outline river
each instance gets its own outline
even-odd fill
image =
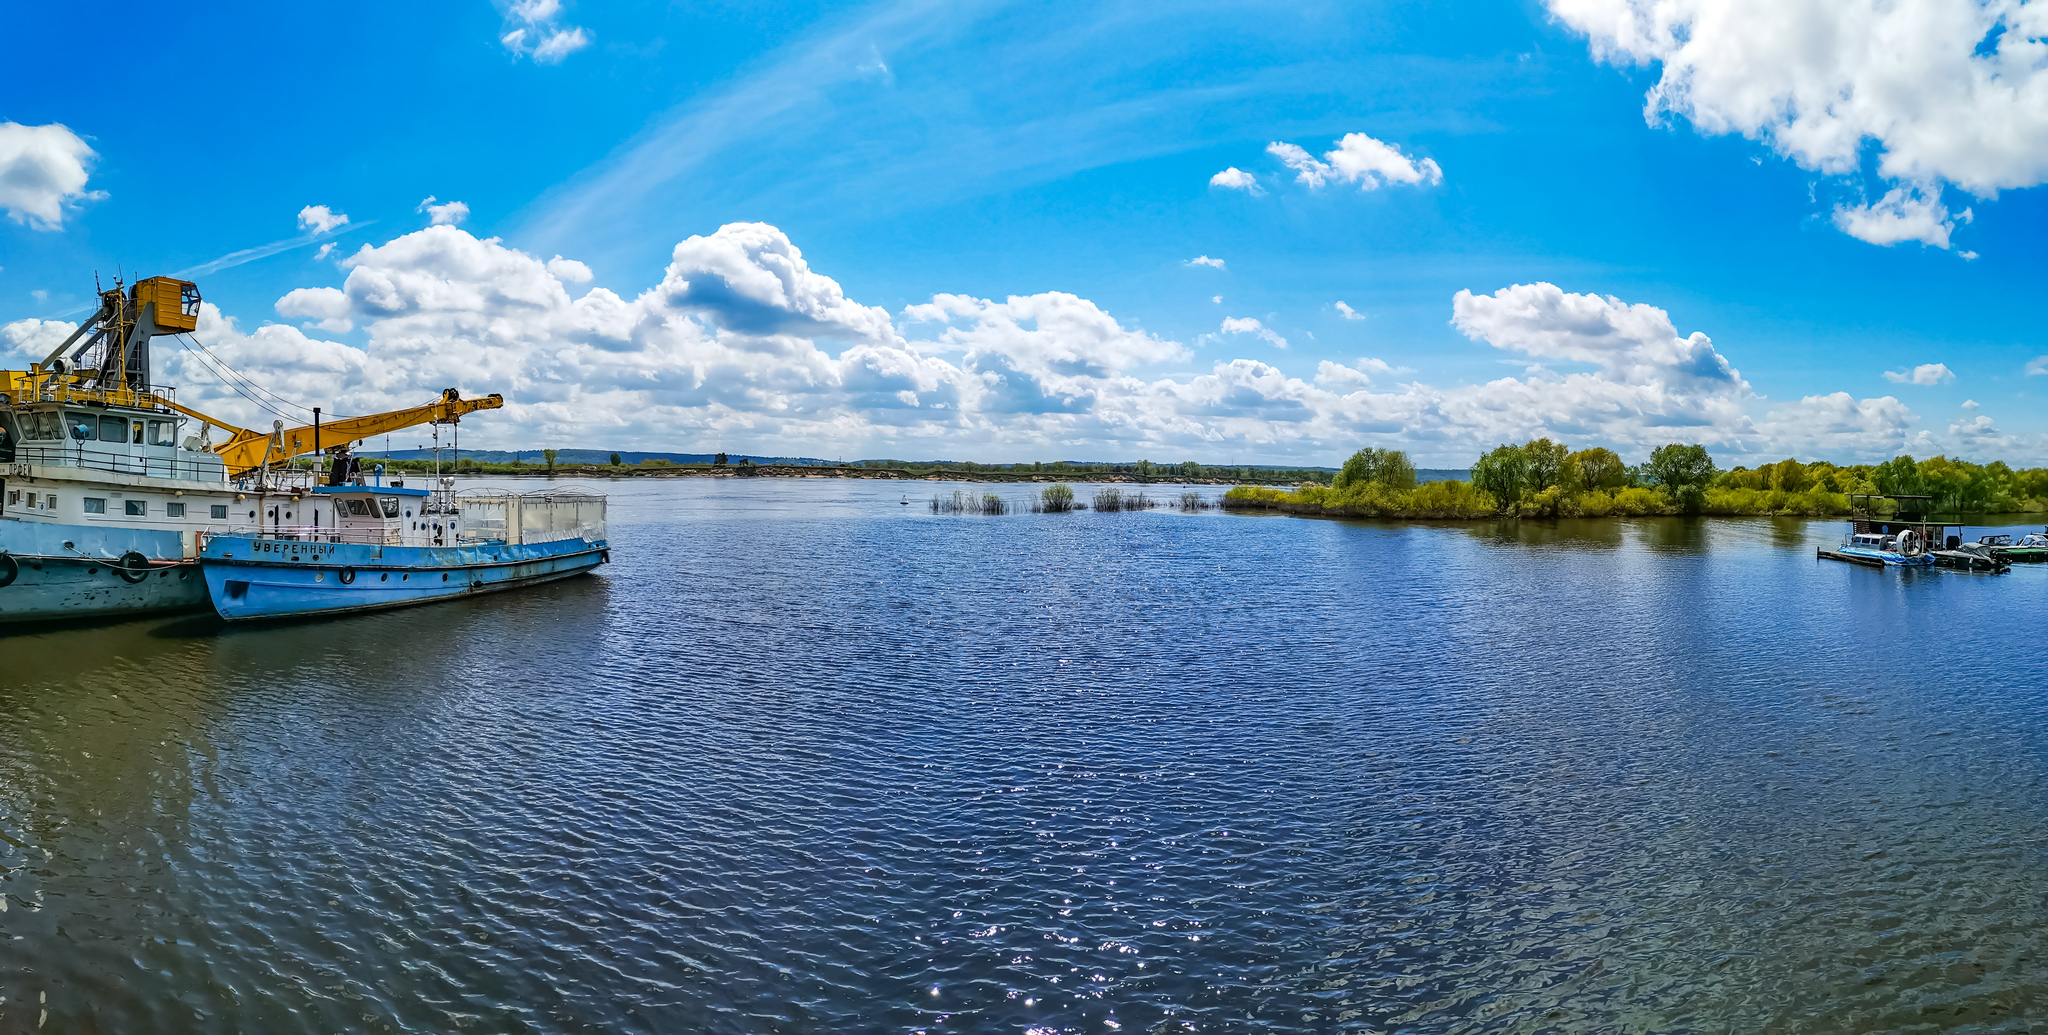
[[[1990,575],[1867,569],[1814,559],[1840,521],[1662,519],[1429,525],[1194,513],[931,515],[926,500],[957,485],[771,479],[610,481],[612,565],[567,583],[385,614],[245,629],[185,616],[9,636],[0,715],[0,1031],[896,1032],[2009,1030],[2048,1022],[2048,695],[2041,629],[2048,565]],[[1025,487],[966,486],[1023,501]]]

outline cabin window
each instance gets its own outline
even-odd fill
[[[400,502],[398,498],[392,497],[381,498],[383,516],[387,518],[395,518],[399,516],[400,508]]]
[[[7,497],[7,505],[20,505],[22,494],[20,490],[8,490]]]
[[[212,505],[210,509],[210,517],[213,519],[225,520],[228,516],[228,509],[226,505]]]
[[[57,499],[54,494],[49,494],[44,497],[44,503],[45,509],[53,511],[57,509]]]
[[[38,509],[38,494],[34,492],[29,492],[27,499],[27,506],[31,509]]]
[[[106,510],[106,498],[83,497],[83,512],[89,514],[104,514]]]
[[[130,516],[147,516],[148,512],[147,500],[126,500],[125,505],[125,515]]]
[[[89,414],[67,413],[65,416],[71,438],[81,441],[89,441],[96,440],[98,436],[98,424],[96,418]]]
[[[183,518],[185,515],[185,504],[181,503],[173,502],[166,504],[166,516],[172,518]]]
[[[352,516],[362,516],[367,515],[368,511],[363,500],[356,498],[350,498],[345,500],[347,508],[348,514]]]
[[[128,423],[124,418],[113,416],[102,416],[99,420],[99,440],[105,442],[124,443],[128,441]]]
[[[176,423],[171,421],[151,421],[149,425],[149,444],[153,446],[171,447],[175,445]]]
[[[42,440],[62,439],[64,433],[62,419],[57,411],[40,411],[26,414],[24,422],[24,433],[28,438]]]
[[[132,422],[132,438],[131,440],[133,444],[144,444],[145,439],[144,434],[145,430],[143,421],[137,420]]]

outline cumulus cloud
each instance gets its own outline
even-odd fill
[[[86,201],[104,198],[104,192],[86,191],[89,164],[97,155],[85,142],[64,125],[27,126],[12,122],[0,122],[0,205],[14,222],[39,230],[60,231],[66,210]]]
[[[437,204],[437,197],[430,195],[419,203],[415,211],[427,213],[430,217],[430,225],[458,225],[466,219],[469,214],[469,208],[464,202],[454,201]]]
[[[337,246],[334,242],[328,242],[322,244],[316,252],[314,257],[316,261],[325,260],[336,250]]]
[[[1974,410],[1978,409],[1980,405],[1974,399],[1967,399],[1961,404],[1961,408],[1967,410]]]
[[[1185,261],[1184,265],[1193,266],[1206,266],[1221,270],[1225,269],[1226,265],[1224,260],[1202,255]]]
[[[1334,303],[1334,307],[1342,316],[1345,320],[1359,320],[1364,319],[1364,315],[1356,311],[1345,302],[1340,300]]]
[[[561,6],[559,0],[518,0],[507,10],[507,28],[500,37],[500,43],[516,56],[529,57],[537,64],[558,64],[570,54],[587,46],[592,40],[582,27],[560,24]]]
[[[1906,372],[1885,371],[1883,376],[1894,383],[1928,386],[1943,384],[1954,380],[1955,374],[1942,363],[1921,364]]]
[[[1906,241],[1917,241],[1927,246],[1948,249],[1955,224],[1945,206],[1935,197],[1924,196],[1919,189],[1897,188],[1890,191],[1878,202],[1859,206],[1838,206],[1834,211],[1834,225],[1849,235],[1869,243],[1886,246]],[[1956,217],[1967,223],[1970,218],[1970,210],[1966,209]],[[1974,253],[1966,253],[1965,258],[1975,258]]]
[[[1225,334],[1249,334],[1257,337],[1280,349],[1288,348],[1286,339],[1265,326],[1256,318],[1227,318],[1222,321],[1220,331]]]
[[[1331,180],[1343,183],[1356,183],[1364,190],[1376,189],[1384,184],[1432,185],[1442,182],[1442,170],[1433,159],[1423,158],[1418,161],[1403,155],[1398,148],[1361,133],[1346,134],[1320,161],[1297,144],[1272,142],[1266,150],[1297,172],[1297,181],[1315,190]]]
[[[565,283],[586,283],[593,279],[594,275],[587,265],[579,261],[556,255],[544,265],[549,273]]]
[[[592,286],[582,262],[531,255],[451,225],[431,226],[348,255],[340,285],[307,285],[277,299],[279,322],[249,329],[206,304],[196,337],[222,359],[286,398],[342,414],[419,404],[443,388],[506,394],[507,409],[464,424],[464,441],[483,447],[530,448],[538,441],[607,448],[700,449],[717,442],[746,451],[988,457],[1237,453],[1298,462],[1330,462],[1367,443],[1407,448],[1424,462],[1461,463],[1494,444],[1542,435],[1614,447],[1632,457],[1667,441],[1705,442],[1723,458],[1761,454],[1863,459],[1930,442],[1899,400],[1817,396],[1751,418],[1755,394],[1703,333],[1680,335],[1662,309],[1535,284],[1453,299],[1453,325],[1485,346],[1536,364],[1529,375],[1447,387],[1392,381],[1399,369],[1375,358],[1320,363],[1305,377],[1252,358],[1221,359],[1193,372],[1163,374],[1195,359],[1183,344],[1125,324],[1088,299],[1060,291],[995,299],[944,293],[894,314],[849,297],[775,226],[739,222],[677,243],[665,268],[634,296]],[[180,386],[180,400],[246,426],[267,426],[270,417],[230,391],[183,349],[160,354],[160,381]],[[26,319],[0,328],[0,345],[39,359],[71,325]],[[1233,318],[1218,340],[1280,339],[1256,319]],[[354,346],[323,337],[344,330],[362,336]]]
[[[2031,359],[2024,367],[2024,375],[2031,376],[2048,374],[2048,354]]]
[[[1870,148],[1878,175],[1908,192],[1864,218],[1837,216],[1840,228],[1878,244],[1910,239],[1947,248],[1938,202],[1942,185],[1951,184],[1979,197],[2042,183],[2048,174],[2048,6],[2011,0],[1935,0],[1913,3],[1850,3],[1816,0],[1545,0],[1555,16],[1590,39],[1595,57],[1625,65],[1662,64],[1660,79],[1646,96],[1645,117],[1685,116],[1703,134],[1738,133],[1765,143],[1800,166],[1830,175],[1853,176]]]
[[[1904,452],[1926,452],[1936,448],[1928,433],[1916,429],[1917,418],[1907,406],[1892,396],[1858,400],[1846,392],[1803,397],[1796,405],[1780,406],[1758,425],[1762,440],[1772,445],[1764,452],[1843,461],[1864,461],[1881,459]]]
[[[1244,191],[1255,196],[1263,195],[1265,192],[1254,176],[1235,167],[1229,167],[1209,178],[1210,186]]]
[[[298,214],[297,220],[300,228],[315,234],[323,234],[328,233],[349,222],[349,217],[345,214],[334,212],[324,205],[310,205],[303,208]]]

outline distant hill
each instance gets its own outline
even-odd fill
[[[538,465],[546,463],[541,450],[463,450],[460,457],[486,463],[508,463],[519,461]],[[619,450],[618,454],[624,464],[637,464],[649,459],[664,460],[679,464],[710,464],[716,457],[711,453],[680,453]],[[807,457],[771,456],[729,453],[727,462],[736,464],[743,458],[755,463],[800,466],[837,466],[841,461]],[[613,451],[597,449],[560,449],[556,461],[561,465],[608,464]],[[949,460],[860,459],[846,462],[854,465],[887,467],[910,466],[922,467],[960,462]],[[358,456],[368,459],[422,460],[434,458],[433,450],[360,451]],[[1335,467],[1274,464],[1230,464],[1216,467],[1262,471],[1293,470],[1335,473]],[[1469,469],[1417,469],[1417,482],[1470,479]],[[1106,464],[1127,465],[1135,461],[1065,460],[1057,462],[1077,466],[1092,466]],[[444,451],[444,457],[453,457],[452,451]],[[985,465],[995,469],[1006,465]]]

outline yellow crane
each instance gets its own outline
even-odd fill
[[[269,432],[239,428],[167,399],[158,399],[163,405],[231,433],[228,440],[211,446],[212,451],[221,456],[230,479],[310,452],[339,449],[356,441],[413,426],[430,423],[455,423],[460,416],[476,411],[503,407],[503,396],[496,394],[465,400],[451,387],[432,403],[404,409],[287,428],[278,420]]]
[[[201,298],[194,284],[167,277],[155,277],[140,281],[125,292],[120,285],[100,293],[101,307],[42,361],[26,371],[0,371],[0,402],[24,403],[47,401],[87,403],[178,411],[231,434],[226,441],[209,446],[223,461],[230,479],[315,451],[340,451],[355,441],[421,424],[454,423],[464,414],[504,406],[500,394],[465,400],[452,387],[426,405],[287,428],[278,420],[268,432],[244,429],[176,402],[150,383],[149,343],[152,337],[196,330]]]

